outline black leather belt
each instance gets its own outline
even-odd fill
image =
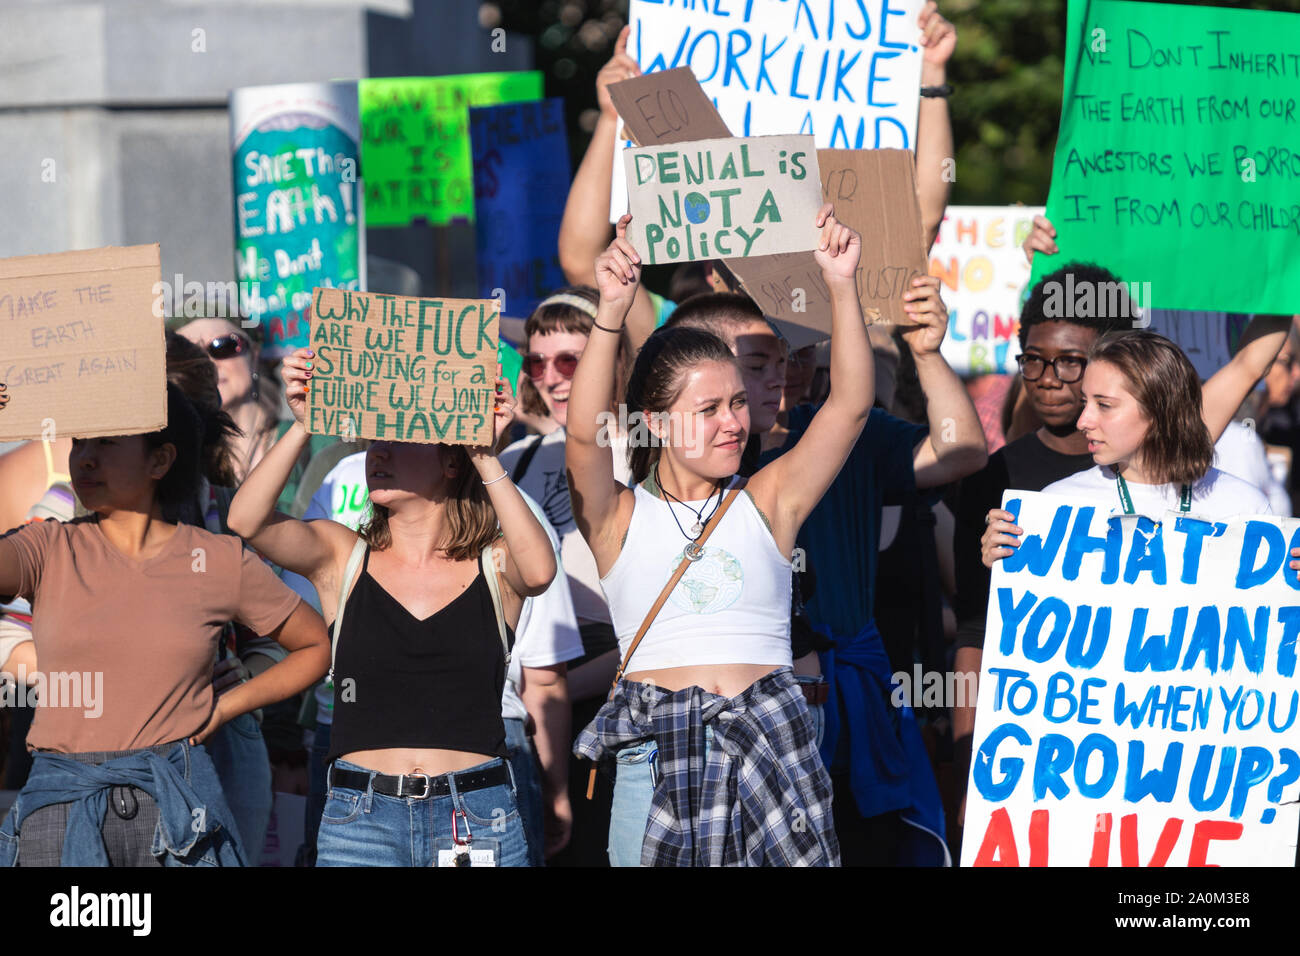
[[[511,783],[507,765],[503,761],[485,770],[432,776],[420,773],[401,775],[374,774],[372,779],[371,773],[349,770],[330,765],[329,786],[364,791],[371,787],[375,793],[401,798],[421,798],[451,795],[450,778],[454,777],[457,791],[468,792]]]

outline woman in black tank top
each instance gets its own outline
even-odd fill
[[[554,552],[547,535],[489,448],[376,441],[368,449],[365,465],[372,512],[358,532],[330,520],[300,521],[274,511],[274,505],[308,436],[303,424],[314,353],[302,348],[283,361],[286,399],[297,421],[249,475],[231,505],[228,525],[269,559],[308,578],[317,589],[325,619],[335,621],[334,714],[327,799],[317,843],[317,865],[527,865],[528,851],[506,755],[501,707],[506,658],[524,598],[543,592],[556,574]],[[507,383],[497,382],[496,435],[509,423],[513,402]],[[499,626],[492,590],[498,588],[505,623]]]

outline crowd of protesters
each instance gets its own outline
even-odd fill
[[[1087,316],[1058,317],[1046,306],[1048,282],[1114,284],[1120,279],[1091,263],[1059,263],[1025,296],[1019,325],[1019,373],[996,387],[964,382],[940,352],[949,321],[936,277],[917,278],[904,296],[907,326],[864,326],[855,279],[862,237],[823,206],[817,259],[834,317],[829,342],[792,351],[755,303],[711,262],[679,268],[670,299],[649,292],[624,219],[607,223],[618,120],[607,86],[640,73],[623,36],[596,82],[601,115],[568,197],[557,250],[568,280],[526,318],[520,380],[497,382],[494,443],[486,446],[332,441],[303,427],[315,355],[300,348],[276,364],[260,361],[258,331],[221,318],[177,321],[167,335],[167,428],[149,435],[28,442],[0,456],[0,570],[0,669],[11,686],[50,671],[102,675],[103,716],[44,706],[4,708],[4,788],[19,793],[0,830],[0,865],[257,865],[278,791],[305,797],[304,832],[277,836],[299,846],[298,865],[950,865],[959,853],[976,701],[897,707],[891,675],[914,668],[979,677],[992,565],[1016,548],[1021,530],[1000,506],[1005,489],[1049,490],[1152,516],[1175,509],[1219,516],[1294,513],[1297,468],[1273,468],[1300,447],[1300,333],[1290,316],[1253,316],[1232,360],[1204,383],[1174,342],[1136,327],[1126,298]],[[946,97],[922,98],[916,148],[918,194],[927,241],[934,242],[949,196],[941,160],[953,153]],[[920,17],[923,87],[942,90],[956,30],[928,2]],[[1024,254],[1057,257],[1054,224],[1038,216]]]

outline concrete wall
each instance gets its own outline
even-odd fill
[[[508,37],[505,53],[491,52],[491,36],[477,25],[477,0],[314,0],[310,2],[169,2],[165,0],[104,0],[100,2],[39,1],[0,4],[0,173],[0,258],[106,245],[161,242],[163,279],[182,273],[187,281],[225,281],[234,278],[232,193],[226,98],[232,87],[375,76],[430,75],[532,68],[532,49],[523,38]],[[473,293],[472,229],[435,230],[419,226],[401,230],[368,230],[370,251],[416,270],[424,292],[463,295]]]

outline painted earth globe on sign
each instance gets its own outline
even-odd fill
[[[672,602],[685,611],[698,614],[712,614],[726,609],[738,600],[743,590],[744,577],[741,563],[725,549],[705,546],[702,558],[691,563],[677,587],[671,593]],[[671,560],[668,575],[675,571],[681,560],[680,554]]]
[[[691,192],[684,199],[684,209],[687,220],[694,225],[702,223],[708,218],[710,211],[710,205],[708,199],[698,192]]]

